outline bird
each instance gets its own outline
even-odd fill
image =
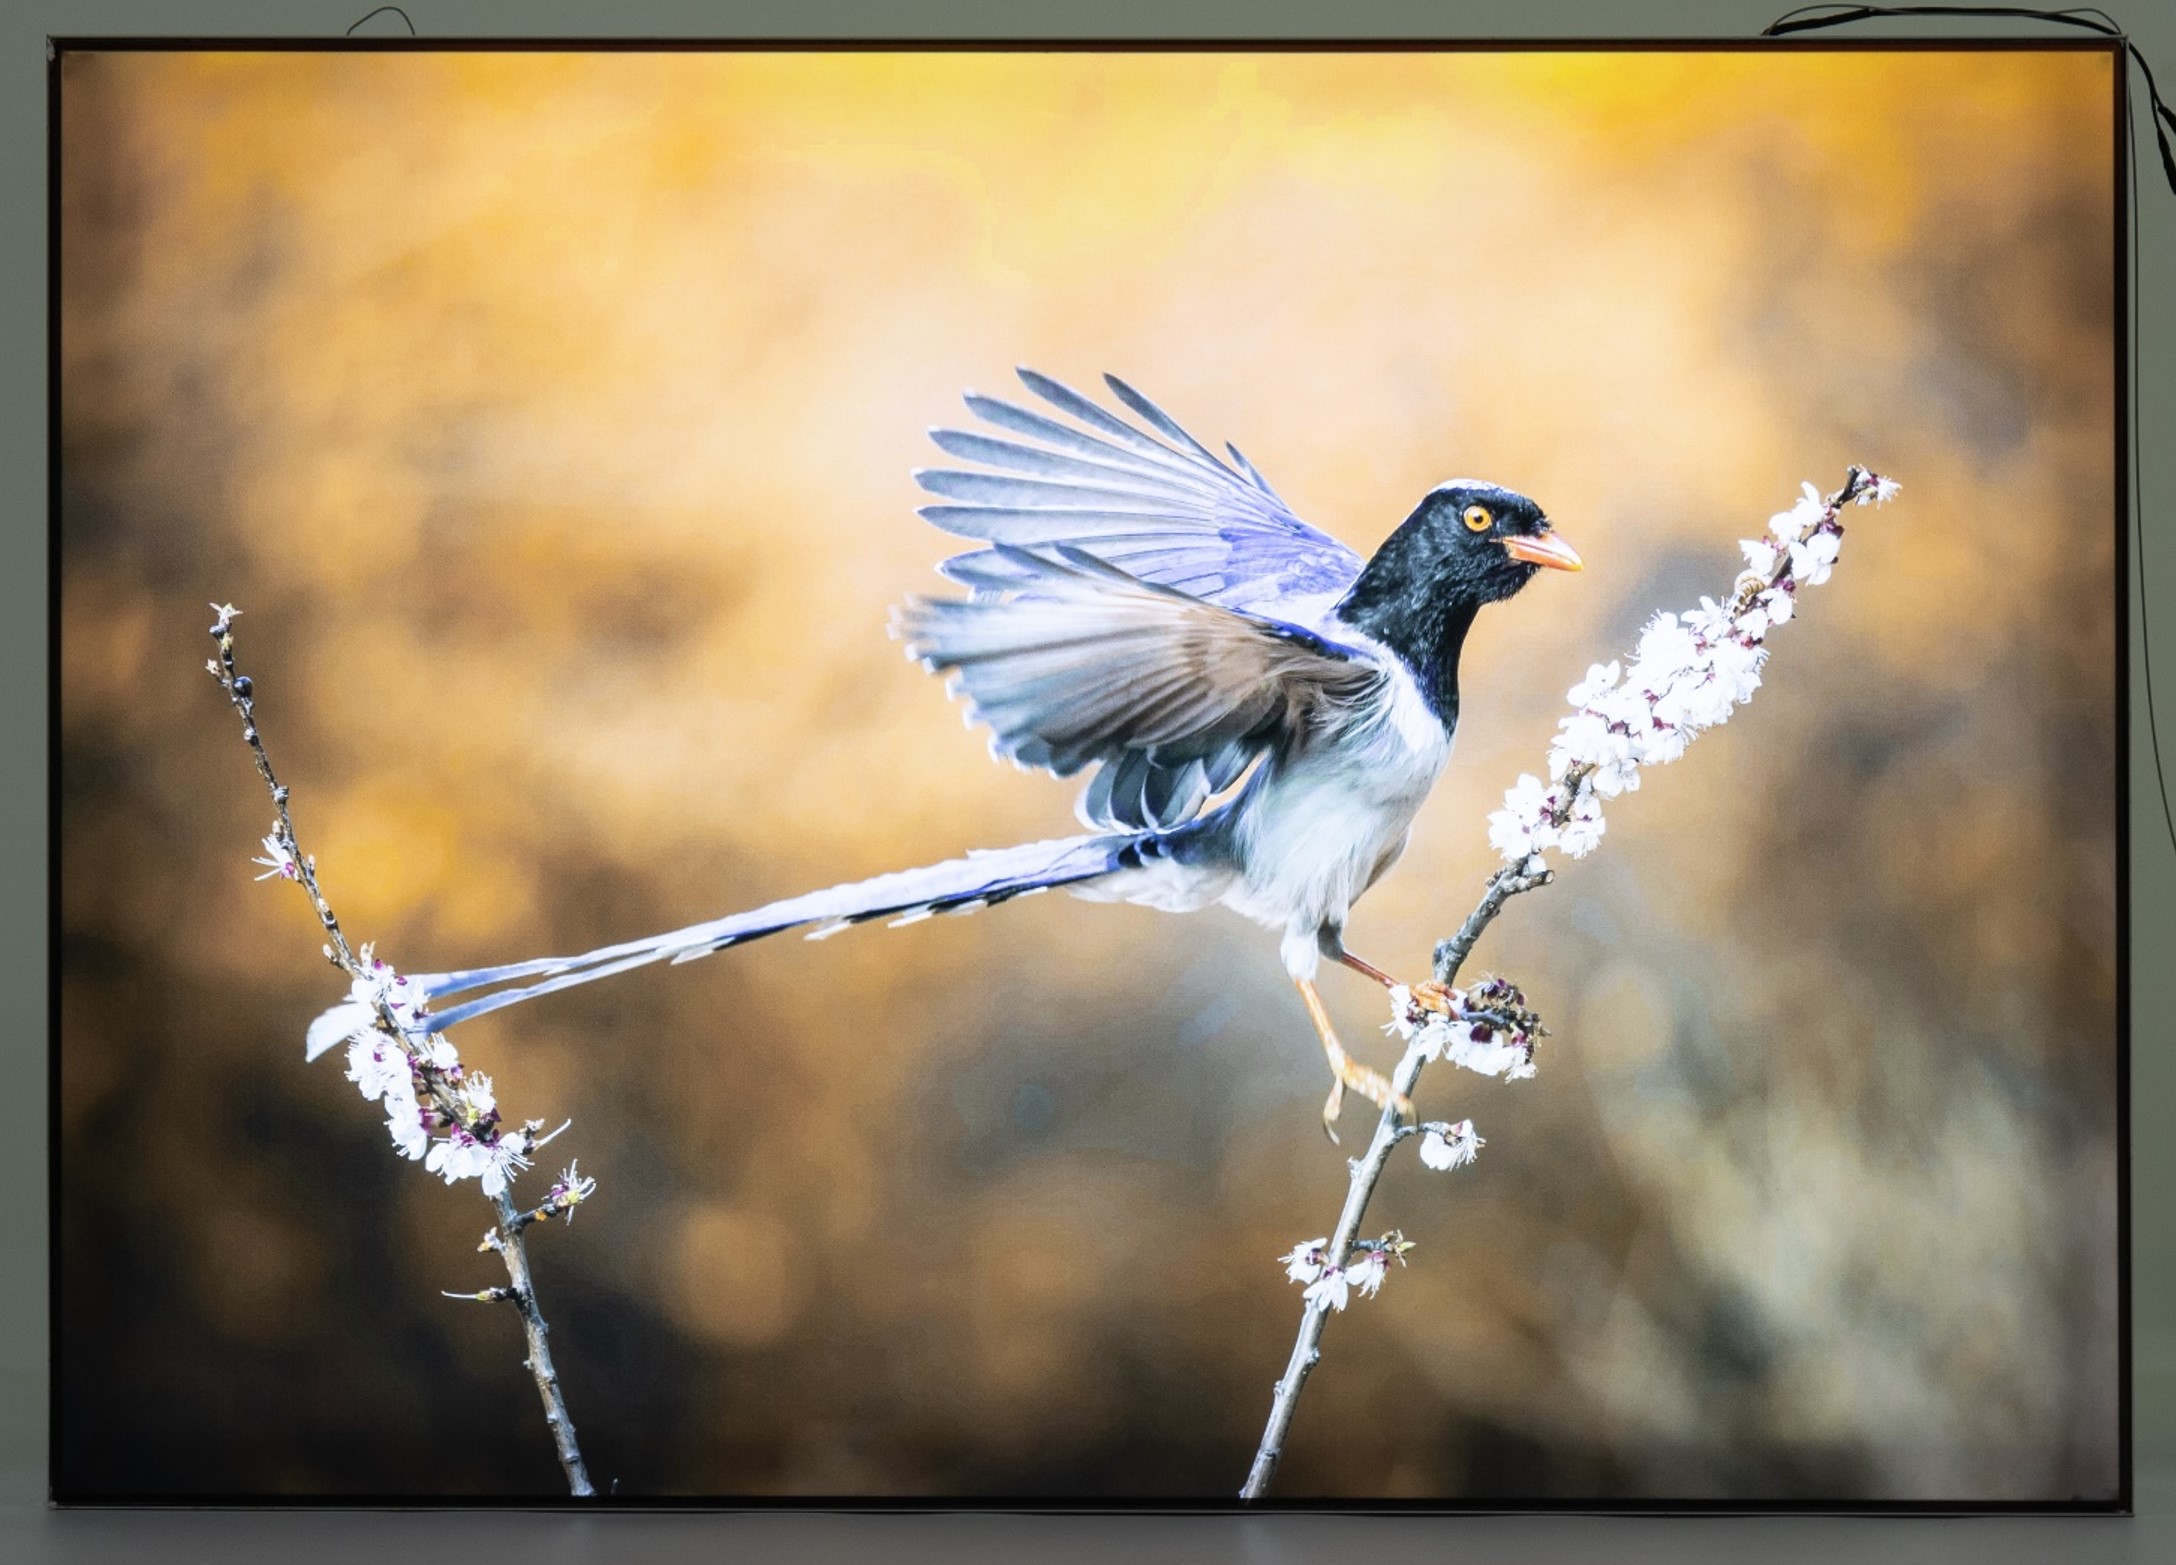
[[[1348,1090],[1405,1119],[1412,1104],[1340,1042],[1315,982],[1326,960],[1394,989],[1392,975],[1344,946],[1349,910],[1401,857],[1417,812],[1448,764],[1458,727],[1460,654],[1479,610],[1517,595],[1541,570],[1581,571],[1583,560],[1532,499],[1492,483],[1462,477],[1432,487],[1369,559],[1300,519],[1235,445],[1216,455],[1123,379],[1103,377],[1122,413],[1027,367],[1015,372],[1039,407],[969,392],[963,399],[982,429],[932,428],[933,444],[962,465],[916,470],[926,522],[980,544],[938,567],[966,596],[913,596],[895,610],[892,629],[911,659],[945,678],[998,759],[1065,778],[1089,774],[1076,811],[1087,833],[991,850],[797,896],[685,928],[588,952],[412,978],[426,1032],[658,961],[684,962],[795,927],[815,940],[876,919],[898,924],[985,908],[1052,889],[1183,913],[1221,904],[1279,935],[1279,955],[1317,1034],[1333,1079],[1321,1116],[1331,1140]],[[1439,1006],[1447,991],[1425,982],[1410,991]]]

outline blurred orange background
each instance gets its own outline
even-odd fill
[[[511,1316],[438,1297],[493,1282],[482,1201],[400,1162],[333,1058],[303,1067],[302,1027],[340,992],[300,896],[248,878],[269,809],[204,661],[209,600],[233,600],[267,739],[344,924],[412,970],[587,949],[849,878],[1071,830],[1071,786],[999,766],[884,631],[888,609],[963,545],[913,518],[926,429],[1025,362],[1082,387],[1120,372],[1211,443],[1235,440],[1304,516],[1366,552],[1440,479],[1475,474],[1537,496],[1589,563],[1484,616],[1468,648],[1459,750],[1400,867],[1356,912],[1354,949],[1414,977],[1493,868],[1484,814],[1544,753],[1568,686],[1661,610],[1728,586],[1739,536],[1857,460],[1905,480],[1898,506],[1856,513],[1834,582],[1805,596],[1754,705],[1613,809],[1603,849],[1505,913],[1476,962],[1515,975],[1555,1029],[1531,1083],[1431,1072],[1422,1114],[1476,1120],[1488,1148],[1454,1177],[1397,1159],[1368,1220],[1416,1240],[1411,1266],[1331,1323],[1278,1480],[1280,1498],[2105,1498],[2117,1484],[2112,68],[2107,53],[1763,50],[1707,53],[69,54],[62,69],[62,1436],[55,1481],[76,1493],[553,1493],[558,1482]],[[1334,1220],[1346,1170],[1316,1125],[1325,1067],[1268,936],[1219,911],[1186,918],[1056,898],[813,946],[787,939],[558,996],[463,1029],[512,1116],[575,1121],[555,1148],[602,1182],[594,1204],[531,1246],[560,1369],[594,1475],[623,1494],[1229,1497],[1241,1481],[1300,1310],[1273,1256]],[[1332,977],[1329,1000],[1362,1054],[1389,1063],[1375,991]]]

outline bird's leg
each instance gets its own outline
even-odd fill
[[[1402,1119],[1410,1119],[1414,1112],[1410,1098],[1395,1092],[1390,1082],[1382,1074],[1354,1060],[1339,1040],[1314,983],[1308,979],[1294,980],[1314,1024],[1335,1079],[1323,1110],[1324,1129],[1334,1144],[1338,1140],[1333,1126],[1341,1111],[1344,1092],[1349,1088]]]
[[[1449,998],[1450,988],[1432,979],[1409,987],[1414,999],[1425,1008],[1448,1014],[1450,1009]],[[1353,953],[1341,949],[1335,955],[1342,964],[1382,985],[1386,990],[1398,987],[1398,981],[1388,973]]]
[[[1387,989],[1397,987],[1397,980],[1388,973],[1350,951],[1340,950],[1336,957],[1341,963],[1373,980]]]

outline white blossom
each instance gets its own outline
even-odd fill
[[[415,1095],[411,1077],[404,1077],[387,1088],[383,1101],[387,1117],[387,1128],[397,1150],[410,1160],[424,1159],[431,1140],[424,1125],[421,1107]]]
[[[1801,540],[1809,529],[1819,524],[1826,517],[1826,504],[1820,492],[1811,482],[1803,482],[1800,497],[1789,511],[1778,514],[1770,518],[1770,531],[1773,537],[1787,545]],[[1773,574],[1773,563],[1761,573]]]
[[[252,863],[266,866],[265,872],[253,878],[260,882],[277,876],[290,880],[300,879],[300,866],[292,853],[280,839],[277,824],[273,831],[262,839],[265,855],[253,857]]]
[[[1656,701],[1654,716],[1663,723],[1695,733],[1726,721],[1735,702],[1734,687],[1718,679],[1712,661],[1708,667],[1680,678]]]
[[[1454,1064],[1486,1076],[1501,1076],[1507,1080],[1527,1079],[1535,1075],[1532,1041],[1524,1035],[1507,1033],[1484,1022],[1460,1018],[1440,1026],[1442,1055]]]
[[[1683,755],[1691,736],[1683,727],[1650,718],[1645,729],[1636,735],[1634,746],[1641,766],[1663,765],[1675,761]]]
[[[1772,576],[1781,555],[1776,543],[1768,538],[1740,540],[1740,547],[1751,571],[1762,576]]]
[[[567,1221],[571,1222],[574,1207],[587,1200],[595,1191],[597,1182],[594,1178],[579,1175],[577,1158],[561,1172],[547,1194],[547,1201],[560,1203],[564,1207]]]
[[[1637,648],[1638,669],[1646,676],[1648,690],[1656,690],[1660,687],[1654,682],[1667,679],[1697,665],[1700,651],[1698,641],[1691,629],[1673,613],[1664,612],[1656,615],[1643,630]]]
[[[1540,824],[1524,817],[1509,809],[1492,812],[1489,817],[1489,842],[1505,860],[1513,860],[1530,855],[1538,848],[1551,845],[1540,840]]]
[[[518,1135],[504,1135],[489,1147],[486,1165],[481,1174],[481,1188],[487,1197],[495,1198],[507,1189],[514,1175],[530,1166],[530,1161],[523,1151],[525,1143]]]
[[[402,1030],[412,1036],[420,1034],[427,1008],[422,999],[412,988],[408,978],[374,956],[372,947],[366,944],[359,954],[361,971],[351,980],[349,1004],[362,1006],[374,1014],[381,1006]]]
[[[1398,985],[1390,991],[1392,1018],[1386,1029],[1408,1040],[1410,1048],[1430,1062],[1441,1057],[1478,1073],[1516,1080],[1534,1075],[1532,1039],[1523,1033],[1512,1033],[1497,1025],[1488,1015],[1468,1012],[1464,991],[1450,991],[1450,1013],[1421,1009],[1413,1003],[1410,990]],[[1471,1122],[1462,1122],[1469,1132]]]
[[[439,1174],[449,1185],[468,1178],[479,1178],[485,1196],[495,1197],[505,1190],[513,1174],[529,1166],[525,1138],[518,1133],[510,1133],[489,1141],[466,1128],[457,1125],[449,1134],[432,1142],[425,1160],[425,1170]]]
[[[1425,1127],[1419,1148],[1419,1155],[1425,1166],[1440,1170],[1450,1170],[1475,1162],[1479,1148],[1485,1144],[1470,1119],[1451,1124],[1432,1123]]]
[[[1549,761],[1549,773],[1552,781],[1561,781],[1572,766],[1589,762],[1602,752],[1612,733],[1602,715],[1583,708],[1569,717],[1560,720],[1558,736],[1552,742]]]
[[[406,1053],[394,1039],[373,1026],[356,1032],[349,1042],[347,1078],[355,1083],[363,1096],[372,1101],[381,1100],[398,1086],[411,1086],[412,1064]]]
[[[1895,499],[1901,488],[1900,482],[1874,474],[1872,486],[1858,496],[1855,503],[1862,505],[1870,503],[1885,504]]]
[[[1792,575],[1795,580],[1806,585],[1820,585],[1826,582],[1840,550],[1841,536],[1835,531],[1824,530],[1816,532],[1803,543],[1793,543],[1790,548]]]
[[[1640,785],[1638,762],[1627,736],[1621,752],[1612,754],[1597,763],[1588,781],[1596,796],[1605,799],[1617,797],[1624,793],[1637,790]]]
[[[1583,786],[1572,805],[1558,834],[1558,841],[1563,850],[1573,858],[1583,858],[1597,846],[1606,828],[1599,799],[1591,788]]]
[[[1765,648],[1736,640],[1727,640],[1710,648],[1711,665],[1716,682],[1727,690],[1733,702],[1740,704],[1750,701],[1761,682],[1760,671],[1767,657]]]
[[[1613,797],[1638,787],[1637,764],[1629,732],[1622,726],[1613,726],[1609,716],[1588,708],[1560,721],[1559,735],[1552,744],[1549,764],[1552,779],[1561,782],[1575,766],[1590,768],[1589,782],[1602,798]]]
[[[1584,679],[1570,689],[1566,698],[1572,706],[1583,708],[1593,706],[1617,688],[1621,675],[1621,664],[1614,660],[1607,664],[1595,664],[1590,666]]]
[[[1742,631],[1742,620],[1733,621],[1729,606],[1703,594],[1699,608],[1685,613],[1684,622],[1702,642],[1712,643]]]
[[[489,1147],[464,1128],[456,1127],[447,1135],[432,1141],[425,1159],[425,1170],[441,1175],[447,1184],[482,1174],[489,1159]]]
[[[497,1106],[490,1078],[485,1074],[478,1072],[465,1075],[460,1088],[459,1093],[471,1119],[479,1119],[493,1112]]]
[[[419,993],[411,989],[406,977],[397,977],[388,987],[385,997],[386,1008],[403,1032],[420,1039],[426,1036],[424,1019],[427,1013],[427,1005]]]
[[[1342,1312],[1348,1304],[1350,1283],[1347,1273],[1335,1267],[1328,1267],[1306,1289],[1302,1297],[1309,1304],[1323,1303],[1327,1308]]]
[[[1421,1024],[1422,1016],[1415,1004],[1411,988],[1403,984],[1393,984],[1388,991],[1392,1020],[1386,1025],[1385,1030],[1394,1033],[1402,1039],[1410,1041]]]
[[[1490,839],[1506,860],[1517,860],[1556,844],[1556,830],[1550,819],[1553,801],[1550,792],[1538,777],[1526,774],[1505,794],[1505,808],[1490,815]]]
[[[1364,1250],[1345,1270],[1345,1277],[1349,1284],[1365,1297],[1373,1297],[1378,1293],[1387,1272],[1389,1258],[1386,1251],[1380,1248]]]
[[[1298,1244],[1293,1250],[1278,1258],[1286,1267],[1288,1278],[1294,1282],[1313,1283],[1322,1275],[1327,1263],[1328,1240],[1326,1236]]]

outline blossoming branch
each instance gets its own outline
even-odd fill
[[[1771,517],[1765,536],[1740,543],[1748,566],[1722,601],[1704,597],[1696,610],[1658,614],[1646,625],[1630,660],[1594,665],[1567,694],[1571,708],[1549,750],[1548,781],[1522,774],[1489,818],[1491,843],[1505,861],[1460,929],[1435,948],[1433,982],[1391,989],[1391,1029],[1407,1043],[1391,1079],[1397,1103],[1408,1100],[1425,1066],[1440,1058],[1483,1075],[1519,1080],[1535,1075],[1534,1046],[1547,1032],[1515,986],[1493,976],[1462,990],[1450,987],[1477,940],[1511,897],[1552,882],[1550,851],[1581,859],[1598,846],[1606,829],[1603,804],[1639,788],[1641,769],[1678,760],[1699,734],[1725,721],[1760,688],[1770,633],[1796,616],[1801,591],[1826,583],[1840,554],[1846,509],[1895,499],[1900,485],[1863,467],[1852,466],[1842,489],[1826,497],[1809,481],[1792,507]],[[1319,1338],[1328,1315],[1379,1291],[1392,1259],[1402,1266],[1413,1245],[1395,1230],[1376,1241],[1355,1237],[1394,1146],[1418,1135],[1420,1159],[1431,1169],[1450,1170],[1473,1163],[1483,1142],[1470,1120],[1405,1124],[1395,1107],[1384,1112],[1367,1153],[1351,1161],[1346,1200],[1334,1235],[1303,1242],[1278,1259],[1292,1282],[1305,1284],[1301,1325],[1241,1498],[1263,1495],[1279,1461],[1300,1391],[1319,1356]]]
[[[531,1165],[531,1155],[567,1127],[540,1136],[544,1121],[504,1124],[490,1077],[466,1068],[449,1039],[424,1029],[425,1007],[406,979],[377,957],[368,942],[355,951],[319,886],[314,858],[301,851],[292,823],[288,788],[277,779],[258,729],[253,680],[239,671],[234,654],[234,606],[214,604],[217,655],[206,664],[243,720],[243,736],[275,806],[275,820],[254,863],[265,867],[255,879],[293,881],[306,894],[328,939],[323,954],[351,979],[349,1000],[318,1017],[305,1035],[306,1062],[346,1041],[347,1078],[384,1111],[394,1150],[452,1184],[474,1177],[493,1206],[495,1220],[478,1249],[499,1252],[508,1274],[507,1285],[447,1297],[514,1303],[522,1318],[531,1370],[571,1493],[582,1497],[593,1493],[546,1342],[548,1328],[538,1306],[523,1233],[532,1224],[557,1215],[567,1220],[597,1186],[570,1163],[539,1206],[524,1213],[510,1199],[511,1180]]]
[[[1538,875],[1551,848],[1582,858],[1598,844],[1605,829],[1602,802],[1639,788],[1639,769],[1678,760],[1697,734],[1727,721],[1735,707],[1749,701],[1760,686],[1769,633],[1795,616],[1799,591],[1826,583],[1840,551],[1845,507],[1893,500],[1899,484],[1856,467],[1843,490],[1826,498],[1808,481],[1793,508],[1772,516],[1766,536],[1740,544],[1749,565],[1724,603],[1704,597],[1695,611],[1658,614],[1644,629],[1630,665],[1594,665],[1568,695],[1574,713],[1561,720],[1549,757],[1550,784],[1525,774],[1506,792],[1504,807],[1490,816],[1490,841],[1506,860]]]
[[[491,1078],[465,1068],[448,1036],[424,1029],[429,1007],[412,991],[408,978],[392,970],[366,943],[361,950],[348,1001],[324,1013],[310,1028],[305,1041],[306,1060],[313,1061],[344,1037],[348,1076],[366,1099],[382,1105],[395,1150],[451,1183],[476,1177],[485,1196],[495,1198],[508,1189],[513,1176],[531,1166],[530,1154],[568,1128],[565,1124],[543,1136],[541,1120],[510,1128],[502,1125]]]

